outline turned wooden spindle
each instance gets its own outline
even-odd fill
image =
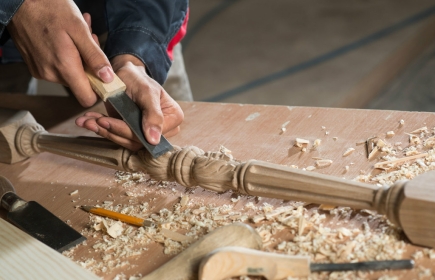
[[[254,160],[243,162],[236,161],[219,152],[205,152],[194,146],[177,148],[155,159],[145,150],[133,153],[105,139],[89,137],[74,137],[47,133],[29,117],[28,112],[5,126],[0,125],[0,145],[2,141],[8,144],[10,156],[1,156],[0,160],[11,158],[7,163],[13,163],[40,152],[45,151],[105,166],[110,168],[128,171],[142,171],[148,173],[153,180],[174,181],[186,187],[200,186],[207,189],[219,192],[231,191],[250,195],[341,206],[347,206],[358,209],[372,209],[384,214],[394,223],[402,228],[409,239],[415,244],[431,247],[435,247],[435,171],[421,175],[410,181],[400,181],[391,186],[381,187],[317,173],[304,171],[285,166]]]

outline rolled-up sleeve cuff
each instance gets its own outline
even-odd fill
[[[0,36],[1,36],[5,28],[9,23],[12,18],[24,1],[25,0],[6,0],[8,1],[3,1],[0,5]]]
[[[166,79],[167,73],[172,63],[167,54],[166,49],[166,45],[161,44],[154,38],[152,33],[142,28],[136,28],[132,27],[132,28],[114,31],[109,33],[105,47],[105,52],[108,58],[110,59],[118,55],[127,54],[133,55],[142,60],[152,78],[156,80],[159,84],[163,84]]]

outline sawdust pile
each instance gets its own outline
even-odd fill
[[[130,260],[146,252],[151,244],[160,244],[164,254],[177,254],[203,235],[219,227],[236,222],[244,222],[253,226],[263,239],[264,246],[263,250],[284,254],[309,256],[312,262],[347,262],[401,259],[410,254],[400,229],[388,221],[384,216],[368,210],[356,210],[346,207],[329,207],[325,205],[313,205],[301,202],[280,202],[253,197],[241,196],[229,198],[221,205],[205,205],[193,195],[184,194],[179,196],[179,202],[169,209],[154,209],[152,201],[145,202],[147,192],[177,195],[170,183],[154,181],[142,173],[116,172],[116,181],[126,189],[126,195],[134,198],[129,205],[114,205],[109,201],[96,206],[134,216],[150,219],[156,223],[155,227],[140,228],[124,224],[116,226],[118,234],[110,234],[109,229],[119,222],[106,218],[90,215],[89,225],[81,234],[98,240],[88,248],[102,258],[75,260],[75,251],[80,245],[64,253],[82,266],[99,275],[103,275],[118,268],[131,267]],[[424,127],[409,134],[410,143],[403,148],[401,143],[390,143],[383,139],[373,146],[369,154],[375,149],[378,161],[394,162],[398,158],[424,153],[428,155],[415,160],[404,161],[399,164],[387,163],[379,174],[363,174],[354,179],[359,181],[382,185],[391,185],[398,180],[411,179],[420,174],[435,169],[435,133]],[[416,272],[418,279],[433,279],[435,274],[418,262],[422,260],[435,262],[435,249],[418,249],[410,253],[417,263]],[[372,279],[370,272],[353,272],[313,273],[307,279]],[[141,275],[128,276],[124,273],[116,275],[115,279],[135,279]],[[384,276],[378,279],[384,280],[401,278]],[[343,157],[354,151],[348,148]],[[391,139],[394,135],[388,132],[386,138]],[[250,279],[248,276],[240,279]]]

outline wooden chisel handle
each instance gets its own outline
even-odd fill
[[[107,98],[113,95],[120,93],[125,92],[126,88],[126,86],[114,72],[114,79],[113,81],[109,83],[105,83],[103,82],[97,77],[93,74],[86,70],[85,72],[87,76],[92,88],[99,96],[104,102],[108,99]]]
[[[304,277],[310,275],[310,262],[309,257],[299,256],[291,256],[265,252],[246,248],[236,247],[224,247],[215,250],[202,260],[199,269],[199,280],[218,280],[225,279],[237,276],[248,275],[265,276],[268,280],[279,279],[283,279],[287,277]]]

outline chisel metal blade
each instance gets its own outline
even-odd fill
[[[397,269],[412,269],[414,266],[414,261],[410,259],[406,259],[404,260],[392,260],[376,261],[372,261],[349,263],[311,263],[310,268],[311,272],[330,271],[330,272],[335,271],[343,271],[366,270],[381,270],[388,269],[392,270]]]
[[[158,145],[152,145],[145,139],[142,127],[142,114],[139,108],[132,100],[128,95],[123,92],[121,92],[108,97],[107,99],[121,116],[141,142],[144,146],[151,154],[155,158],[159,157],[169,151],[173,150],[173,147],[162,134]]]
[[[10,222],[22,230],[43,243],[59,252],[62,252],[86,240],[86,238],[72,228],[35,201],[30,201],[15,210],[8,213],[7,218]]]
[[[28,202],[22,199],[16,194],[13,186],[7,178],[0,176],[0,207],[8,211],[7,218],[10,222],[31,236],[59,252],[66,250],[86,240],[86,238],[35,201]]]

